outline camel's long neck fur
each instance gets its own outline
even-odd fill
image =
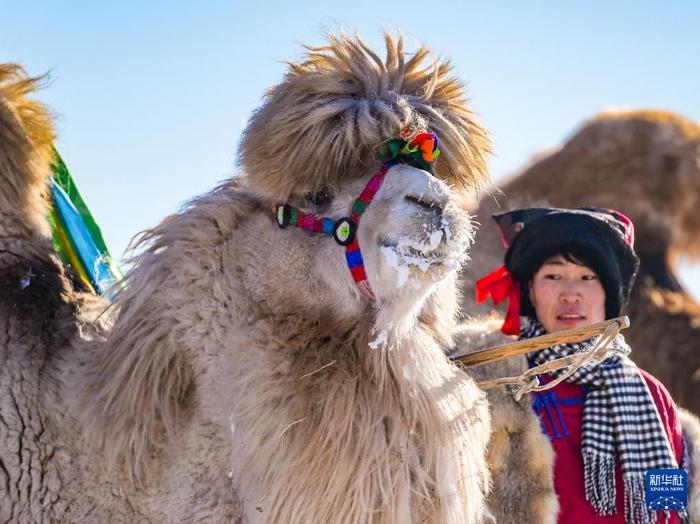
[[[283,331],[293,336],[274,345],[261,343],[235,360],[241,377],[269,385],[263,390],[246,391],[250,383],[230,392],[234,477],[239,485],[257,487],[253,508],[277,522],[452,522],[477,521],[482,510],[479,493],[487,474],[478,466],[483,447],[477,444],[470,450],[463,447],[466,442],[478,443],[484,432],[484,404],[479,394],[465,386],[466,376],[448,364],[429,334],[420,326],[398,347],[371,350],[368,324],[338,325],[325,335],[289,319]]]

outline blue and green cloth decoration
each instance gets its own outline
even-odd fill
[[[111,256],[102,235],[101,231],[80,194],[65,164],[59,154],[55,151],[55,159],[52,165],[53,176],[51,180],[51,207],[48,218],[52,228],[54,244],[64,263],[73,268],[79,279],[94,293],[110,297],[109,288],[123,276]]]

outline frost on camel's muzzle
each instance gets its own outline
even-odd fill
[[[431,172],[433,163],[440,153],[436,133],[418,133],[411,140],[409,131],[403,131],[400,138],[391,140],[380,147],[378,153],[384,164],[367,184],[353,204],[350,215],[335,219],[304,213],[286,203],[275,204],[273,208],[279,228],[284,228],[291,225],[316,233],[332,236],[337,243],[346,248],[346,260],[352,276],[360,291],[371,300],[375,300],[375,296],[369,284],[357,237],[357,233],[361,217],[379,190],[389,169],[400,162]]]

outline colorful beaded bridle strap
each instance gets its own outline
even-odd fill
[[[436,133],[419,133],[412,139],[407,131],[401,133],[401,138],[392,140],[384,144],[378,152],[384,163],[377,173],[371,178],[357,199],[353,203],[350,216],[342,217],[336,220],[304,212],[285,203],[275,204],[273,208],[279,228],[285,228],[290,225],[313,232],[333,237],[335,241],[346,249],[346,260],[352,276],[360,291],[371,300],[375,300],[375,296],[369,284],[357,236],[360,219],[381,187],[386,174],[390,168],[398,163],[405,163],[432,173],[432,162],[440,155]]]

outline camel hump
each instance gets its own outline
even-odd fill
[[[51,114],[47,107],[31,97],[41,86],[46,76],[32,77],[20,66],[15,64],[0,64],[0,238],[31,238],[50,235],[50,230],[46,217],[50,165],[54,155],[53,144],[55,137]]]
[[[600,113],[588,122],[581,130],[596,130],[588,132],[595,132],[599,129],[609,133],[609,127],[619,128],[619,133],[629,136],[635,130],[638,134],[646,128],[658,138],[667,142],[682,140],[697,140],[700,136],[700,126],[689,118],[683,115],[666,110],[656,109],[610,109]]]

